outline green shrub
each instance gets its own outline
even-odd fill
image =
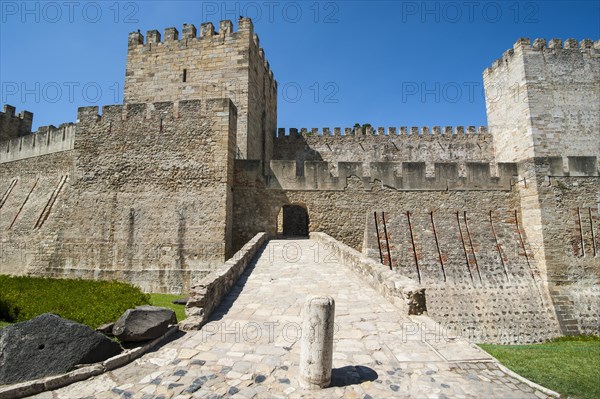
[[[148,295],[141,292],[139,288],[127,283],[112,281],[102,281],[40,278],[36,277],[12,276],[0,275],[0,319],[9,322],[19,322],[28,320],[41,314],[49,312],[57,314],[63,317],[95,328],[102,324],[114,321],[127,309],[140,305],[149,304],[150,299]]]
[[[0,295],[0,321],[3,320],[8,321],[12,320],[16,320],[18,317],[18,308],[7,301],[3,299],[1,292]]]

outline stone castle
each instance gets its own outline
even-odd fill
[[[600,110],[600,41],[520,39],[483,73],[489,127],[414,127],[370,128],[277,129],[277,84],[250,19],[240,18],[236,32],[231,21],[221,21],[217,32],[212,23],[202,23],[199,34],[194,25],[184,24],[181,35],[176,28],[129,35],[123,105],[104,106],[79,108],[77,122],[41,128],[31,133],[33,114],[5,105],[0,117],[0,273],[61,277],[127,280],[151,292],[183,293],[214,268],[225,261],[257,233],[303,235],[319,230],[357,249],[425,287],[428,315],[457,324],[474,322],[482,328],[501,325],[527,343],[559,335],[600,332]]]

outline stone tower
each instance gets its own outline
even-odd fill
[[[498,162],[516,162],[537,157],[564,157],[564,170],[568,169],[567,156],[598,156],[600,149],[599,131],[600,125],[600,114],[597,107],[600,102],[600,43],[584,40],[578,43],[573,39],[565,40],[564,47],[560,39],[551,39],[548,44],[545,39],[536,39],[531,47],[529,39],[521,39],[484,73],[488,122],[496,146],[496,157]]]
[[[0,114],[0,141],[4,141],[25,136],[31,134],[33,115],[30,111],[23,111],[16,115],[15,112],[16,111],[15,107],[8,105],[4,105],[3,110]]]
[[[276,130],[277,116],[277,85],[253,27],[252,20],[242,17],[238,21],[238,30],[234,31],[232,22],[228,20],[220,21],[218,33],[211,22],[201,24],[199,37],[195,25],[184,24],[181,37],[176,28],[166,28],[163,36],[156,30],[147,31],[145,43],[142,33],[134,32],[129,35],[124,94],[124,103],[146,103],[214,98],[230,98],[238,110],[237,149],[236,159],[264,160],[267,165],[272,153],[272,137]]]
[[[600,111],[600,41],[567,39],[564,43],[558,39],[536,39],[532,46],[529,39],[521,39],[484,73],[484,81],[489,128],[493,137],[496,162],[517,162],[519,166],[519,187],[523,226],[545,281],[548,285],[564,333],[594,332],[593,318],[598,317],[598,302],[597,285],[600,278],[600,239],[594,233],[598,226],[598,204],[600,200]]]

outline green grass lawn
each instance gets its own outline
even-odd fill
[[[130,284],[114,281],[101,281],[28,277],[24,276],[16,277],[0,275],[0,328],[13,323],[25,321],[44,313],[49,312],[57,314],[65,318],[82,323],[94,328],[104,323],[116,321],[125,310],[140,305],[148,304],[170,308],[176,312],[178,322],[185,319],[185,306],[172,304],[172,300],[182,297],[182,295],[156,294],[143,294],[139,288]]]
[[[600,337],[587,337],[564,337],[543,344],[521,345],[496,345],[480,344],[479,346],[496,358],[504,365],[513,371],[543,386],[558,392],[563,396],[584,399],[600,398]]]
[[[115,281],[100,281],[69,279],[59,279],[23,276],[12,276],[0,275],[0,320],[13,323],[26,321],[46,312],[54,313],[60,316],[95,328],[102,324],[116,320],[126,310],[139,305],[148,304],[150,298],[137,287],[127,283]]]
[[[150,297],[150,305],[157,306],[166,307],[174,310],[177,316],[177,320],[180,321],[184,320],[186,318],[185,313],[185,305],[177,305],[172,303],[171,301],[178,298],[182,297],[181,295],[161,294],[148,294]],[[0,329],[13,323],[8,322],[0,320]]]
[[[159,294],[149,294],[150,298],[150,305],[157,306],[169,308],[175,311],[177,317],[178,323],[186,318],[185,313],[185,305],[181,305],[173,304],[172,300],[184,297],[185,295]]]

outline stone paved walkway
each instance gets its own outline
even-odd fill
[[[200,331],[180,334],[177,338],[122,368],[58,390],[41,394],[36,398],[194,398],[198,397],[271,398],[283,397],[360,398],[413,397],[418,398],[542,398],[546,396],[500,370],[487,354],[467,342],[442,339],[432,333],[434,321],[424,316],[402,316],[398,310],[356,275],[332,258],[320,244],[311,240],[272,240],[249,266],[241,279],[213,316],[212,321]],[[297,381],[300,346],[300,312],[308,294],[325,294],[333,296],[336,302],[333,387],[318,391],[301,390]]]

